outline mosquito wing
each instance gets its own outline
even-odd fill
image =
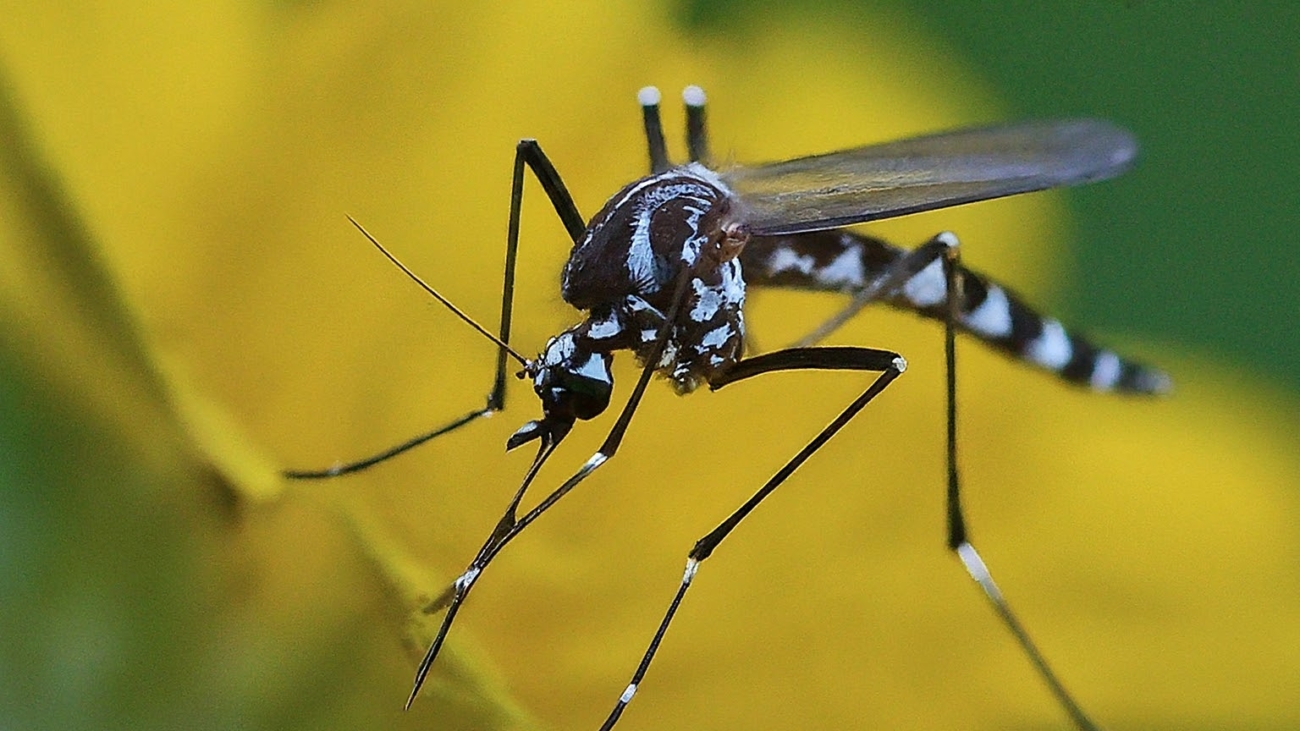
[[[1010,195],[1101,180],[1118,175],[1128,168],[1138,148],[1130,132],[1104,121],[1085,119],[1025,123],[949,132],[752,167],[742,167],[718,173],[739,199],[741,215],[754,235],[782,235],[826,229]]]

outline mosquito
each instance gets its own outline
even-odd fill
[[[1096,390],[1154,395],[1170,390],[1168,375],[1096,346],[1034,310],[1008,288],[961,265],[957,236],[943,231],[910,251],[844,226],[977,201],[1112,178],[1129,168],[1138,150],[1132,134],[1108,122],[1090,119],[1035,122],[961,130],[751,167],[711,168],[706,130],[704,92],[693,85],[685,89],[687,164],[670,164],[660,119],[658,90],[648,86],[638,93],[649,150],[650,174],[622,188],[586,223],[556,170],[535,139],[520,140],[514,159],[499,331],[490,333],[401,263],[356,221],[349,219],[392,264],[499,348],[494,379],[484,407],[376,455],[321,471],[288,471],[290,478],[309,479],[356,473],[505,407],[507,362],[516,360],[541,402],[541,417],[527,422],[507,440],[507,451],[537,441],[537,452],[502,516],[464,572],[424,609],[428,614],[446,610],[440,628],[418,668],[406,707],[415,700],[461,608],[485,569],[511,540],[615,455],[652,376],[659,373],[682,395],[706,385],[711,391],[767,373],[797,370],[848,370],[874,374],[866,388],[735,511],[691,547],[677,590],[631,678],[601,728],[612,729],[632,700],[700,566],[751,512],[907,369],[905,359],[894,351],[856,346],[818,347],[817,343],[868,304],[880,302],[942,321],[945,341],[947,548],[954,552],[1073,724],[1084,731],[1098,728],[1059,679],[1010,607],[970,539],[961,502],[957,447],[955,336],[958,331],[1067,380]],[[509,343],[525,167],[536,177],[574,244],[562,274],[562,297],[583,314],[581,321],[550,339],[536,358],[522,357]],[[792,347],[746,357],[744,310],[746,286],[784,287],[849,294],[848,305]],[[520,504],[535,477],[577,421],[592,419],[606,410],[613,394],[612,356],[630,349],[641,364],[640,376],[599,450],[533,508],[520,515]]]

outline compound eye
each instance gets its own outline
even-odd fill
[[[552,417],[585,420],[593,418],[603,412],[608,406],[612,392],[612,376],[609,370],[609,354],[592,353],[582,363],[572,363],[548,369],[539,380],[536,391],[543,402],[544,412]]]
[[[603,412],[608,406],[612,392],[612,384],[606,381],[570,375],[564,378],[565,396],[568,404],[567,409],[575,418],[582,420],[591,419]]]
[[[560,374],[560,385],[568,394],[571,412],[576,418],[585,420],[593,418],[601,413],[607,408],[612,392],[612,375],[609,369],[610,356],[606,354],[591,353],[586,361]]]

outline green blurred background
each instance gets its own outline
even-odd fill
[[[1049,298],[1054,310],[1098,330],[1136,334],[1174,346],[1210,353],[1225,369],[1260,374],[1293,391],[1300,390],[1300,253],[1296,249],[1300,220],[1300,4],[1260,2],[1157,2],[1114,0],[1046,2],[865,2],[813,0],[796,4],[810,13],[859,19],[899,12],[945,40],[1006,104],[1013,117],[1102,116],[1134,130],[1143,144],[1139,167],[1117,182],[1081,191],[1070,199],[1079,234],[1062,253],[1068,274]],[[683,2],[679,14],[684,27],[706,35],[760,39],[763,13],[786,3],[740,0]],[[888,100],[881,100],[881,114],[888,114]]]

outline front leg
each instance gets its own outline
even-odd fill
[[[424,443],[504,409],[505,405],[508,357],[525,364],[525,360],[509,348],[518,244],[525,169],[530,169],[548,197],[558,217],[572,240],[577,242],[586,229],[582,217],[557,171],[536,140],[523,138],[517,143],[513,171],[503,278],[499,333],[494,336],[405,266],[354,219],[348,219],[379,251],[410,278],[462,320],[498,345],[498,358],[486,404],[452,421],[368,457],[322,469],[282,471],[286,478],[300,480],[330,478],[363,470],[397,456]]]

